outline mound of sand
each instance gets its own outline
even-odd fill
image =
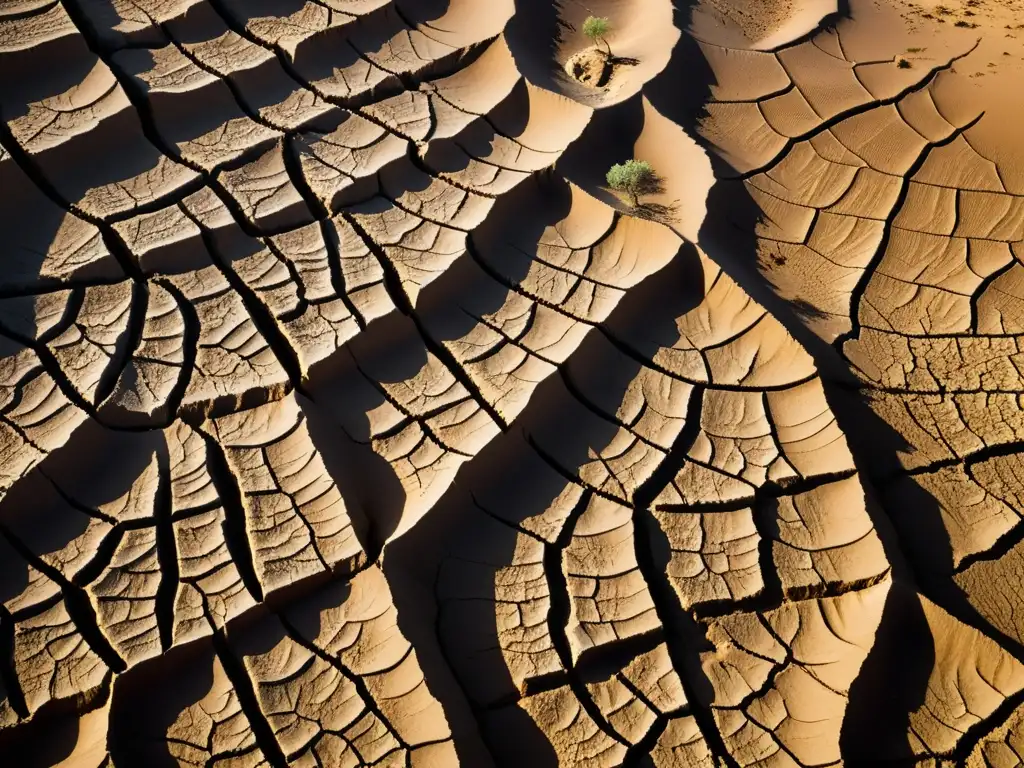
[[[0,222],[6,261],[0,282],[0,762],[21,768],[468,766],[1016,766],[1024,763],[1024,150],[1024,0],[645,0],[257,0],[5,0],[0,3]],[[656,174],[637,206],[605,185],[609,166],[633,158],[648,161]],[[587,15],[607,16],[612,30],[597,47],[581,33]]]

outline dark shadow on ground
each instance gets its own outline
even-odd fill
[[[916,592],[921,592],[967,624],[992,635],[993,631],[947,579],[943,586],[928,573],[952,564],[950,543],[941,520],[938,502],[926,492],[916,495],[912,508],[892,509],[890,500],[875,489],[902,471],[898,455],[911,449],[905,438],[870,408],[870,401],[839,351],[807,327],[816,311],[813,306],[781,298],[759,264],[756,227],[764,214],[741,183],[720,179],[735,174],[699,135],[699,126],[715,78],[694,39],[683,34],[668,68],[645,87],[644,93],[659,112],[677,122],[708,151],[718,179],[708,196],[707,216],[699,234],[700,245],[746,292],[770,311],[812,356],[824,382],[828,401],[846,437],[868,497],[868,508],[891,566],[894,585],[888,597],[876,641],[851,691],[841,741],[844,756],[851,765],[875,765],[882,761],[909,761],[914,759],[908,736],[909,714],[922,705],[935,657],[934,644]],[[850,16],[849,3],[843,0],[837,16],[827,18],[806,39]],[[677,2],[677,21],[685,30],[692,2]]]

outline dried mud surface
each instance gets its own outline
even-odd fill
[[[0,763],[20,768],[590,766],[774,768],[848,765],[1013,768],[1024,763],[1024,72],[1023,0],[563,0],[0,0]],[[602,88],[588,87],[566,75],[591,46],[579,29],[589,13],[610,17],[613,66]],[[606,168],[631,156],[651,162],[662,180],[637,212],[603,188]]]

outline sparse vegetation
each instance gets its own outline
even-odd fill
[[[641,195],[656,192],[659,187],[658,178],[651,165],[646,161],[629,159],[625,163],[613,165],[606,174],[606,181],[611,189],[628,194],[633,208],[639,207],[639,199]]]
[[[604,45],[609,56],[611,55],[611,50],[606,37],[611,28],[611,24],[608,18],[602,17],[589,16],[583,23],[583,31],[584,35],[596,43],[600,43]]]
[[[907,53],[915,54],[920,53],[927,49],[923,47],[908,47],[906,50]]]
[[[896,63],[898,68],[903,69],[908,69],[912,67],[912,65],[910,61],[902,57],[897,59]]]

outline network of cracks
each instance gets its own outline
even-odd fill
[[[0,755],[15,766],[281,768],[503,766],[1019,766],[1024,758],[1024,178],[1024,159],[1008,135],[1024,74],[1009,4],[851,1],[781,45],[705,34],[702,2],[475,0],[0,0]],[[569,80],[564,63],[587,48],[580,21],[591,12],[609,17],[608,47],[623,62],[598,89]],[[662,180],[646,217],[602,186],[607,166],[632,156],[650,161]]]

